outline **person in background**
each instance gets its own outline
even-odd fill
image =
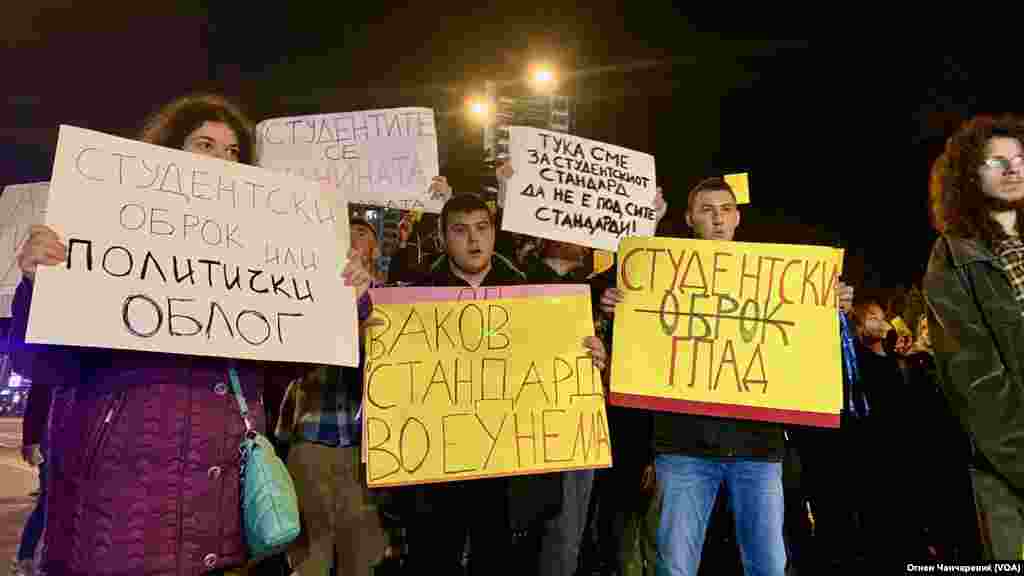
[[[321,366],[292,381],[286,390],[275,429],[276,436],[289,444],[288,467],[295,483],[302,523],[302,535],[289,547],[288,558],[295,576],[330,574],[342,576],[367,576],[373,572],[372,566],[385,554],[385,535],[375,506],[367,489],[361,455],[363,356],[358,367]],[[370,287],[380,285],[379,274],[375,274],[378,251],[376,230],[366,219],[351,217],[350,221],[352,257],[371,275]],[[359,307],[359,323],[364,324],[371,311],[371,305]]]
[[[540,552],[532,543],[536,543],[536,532],[549,520],[557,516],[563,505],[561,475],[550,473],[536,475],[461,481],[403,489],[409,506],[403,519],[407,527],[408,559],[406,570],[414,574],[460,575],[462,557],[468,534],[470,545],[469,572],[475,575],[515,573],[533,574],[538,569]],[[496,227],[493,213],[484,201],[474,194],[454,195],[447,201],[440,217],[446,254],[435,262],[422,284],[428,286],[464,286],[471,287],[527,284],[527,277],[510,260],[494,252]],[[604,370],[606,359],[604,347],[596,337],[589,337],[581,343],[599,370]]]
[[[239,445],[245,431],[237,403],[227,384],[230,363],[227,359],[150,352],[28,344],[24,340],[36,267],[57,265],[68,259],[67,247],[56,230],[36,225],[16,259],[24,276],[12,302],[12,357],[14,369],[35,381],[53,385],[49,450],[60,456],[49,463],[42,570],[49,574],[146,574],[150,576],[186,576],[219,572],[246,564],[248,554],[241,524]],[[253,161],[253,126],[235,105],[219,95],[194,95],[180,98],[159,109],[146,123],[140,135],[141,141],[250,165]],[[309,368],[301,365],[238,361],[237,372],[256,430],[265,430],[262,396],[266,387],[281,386]],[[352,258],[342,277],[363,296],[371,278]]]
[[[22,420],[22,442],[21,455],[26,464],[39,468],[39,489],[36,494],[36,502],[25,524],[11,573],[17,576],[32,576],[34,572],[34,560],[37,547],[43,533],[46,508],[47,457],[49,453],[46,439],[51,397],[51,387],[45,382],[33,382],[28,394],[25,411]]]
[[[397,227],[397,237],[395,242],[385,243],[382,251],[390,258],[386,278],[382,275],[377,278],[381,283],[399,286],[413,284],[420,280],[442,251],[438,226],[438,215],[434,214],[410,211],[404,211]],[[432,199],[444,202],[453,195],[454,190],[445,176],[438,176],[433,178],[426,194]]]
[[[586,524],[595,470],[578,470],[562,473],[562,508],[558,515],[546,521],[540,533],[540,546],[541,550],[537,572],[538,576],[573,576],[577,571],[584,528]],[[586,262],[592,252],[588,248],[570,243],[548,240],[540,240],[540,254],[527,259],[527,277],[532,284],[586,283],[588,279]]]
[[[576,573],[579,563],[583,538],[591,503],[595,474],[592,469],[562,473],[563,505],[560,513],[546,522],[542,533],[540,562],[537,573],[542,576],[571,576]],[[529,282],[537,284],[550,284],[569,283],[590,284],[592,279],[592,249],[580,245],[553,240],[520,236],[521,247],[530,246],[517,255],[524,265]],[[514,175],[514,169],[508,164],[501,164],[495,172],[503,188],[506,181]],[[654,201],[659,221],[667,208],[659,187]],[[613,514],[617,507],[609,501],[608,512]],[[616,499],[625,499],[624,494],[615,494]],[[617,444],[613,442],[613,449],[618,455]]]
[[[939,381],[952,409],[971,442],[971,478],[985,561],[1020,559],[1024,553],[1024,243],[1020,235],[1024,210],[1024,122],[1015,116],[973,118],[958,129],[947,142],[944,151],[933,167],[930,184],[932,223],[942,236],[935,242],[922,285],[927,304],[928,326]]]
[[[383,285],[386,281],[383,273],[378,264],[380,253],[376,228],[368,221],[362,218],[351,218],[350,223],[350,229],[352,249],[356,251],[363,267],[368,271],[375,285]]]

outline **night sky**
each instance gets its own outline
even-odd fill
[[[431,106],[437,110],[443,159],[459,189],[459,165],[471,161],[479,137],[462,116],[462,102],[489,78],[514,87],[529,62],[542,58],[558,64],[565,93],[578,95],[577,134],[654,154],[674,217],[680,220],[686,191],[702,177],[749,170],[753,205],[744,209],[738,240],[827,244],[848,249],[846,278],[865,291],[912,283],[922,272],[933,237],[926,214],[927,169],[950,131],[968,114],[1009,108],[1015,99],[985,96],[1007,71],[994,62],[987,71],[908,40],[884,46],[872,29],[841,32],[818,26],[800,30],[786,18],[747,14],[721,18],[689,17],[667,2],[591,3],[504,3],[501,9],[480,4],[425,2],[413,7],[365,3],[279,2],[271,9],[242,9],[228,2],[133,3],[130,11],[121,3],[9,2],[0,21],[5,103],[0,104],[0,185],[48,179],[59,122],[131,137],[145,115],[172,98],[196,89],[213,89],[238,99],[254,118],[399,106]],[[904,133],[908,103],[913,121],[910,150]]]

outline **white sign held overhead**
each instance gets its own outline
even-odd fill
[[[269,119],[258,124],[259,164],[268,169],[296,174],[309,179],[328,183],[339,191],[345,202],[391,208],[439,213],[444,202],[429,197],[428,191],[432,178],[439,175],[437,138],[433,110],[426,108],[397,108]]]
[[[656,194],[654,156],[604,143],[546,130],[517,126],[509,128],[511,159],[514,175],[508,180],[502,226],[505,230],[612,251],[616,250],[621,239],[630,236],[653,236],[657,225],[657,215],[653,204]]]

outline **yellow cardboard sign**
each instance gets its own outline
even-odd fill
[[[614,264],[614,253],[598,249],[594,249],[593,254],[594,274],[599,274],[604,272],[611,268]]]
[[[620,244],[617,285],[625,294],[625,301],[616,308],[612,354],[611,403],[665,411],[832,427],[838,426],[842,395],[842,380],[836,284],[842,266],[843,250],[809,246],[630,237]]]
[[[583,339],[594,334],[589,294],[565,296],[477,301],[428,301],[374,306],[374,315],[384,323],[368,329],[365,347],[367,361],[364,391],[364,435],[369,487],[405,485],[611,466],[610,439],[601,377],[583,347]]]
[[[725,182],[733,189],[737,204],[749,204],[750,200],[749,177],[747,172],[742,173],[724,175]]]

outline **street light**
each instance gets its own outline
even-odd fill
[[[489,113],[489,107],[487,101],[482,97],[478,96],[467,99],[467,107],[469,115],[476,121],[482,124],[486,124]]]
[[[534,90],[538,92],[547,92],[553,89],[556,83],[555,73],[553,68],[546,63],[538,63],[533,66],[530,75],[530,83]]]

